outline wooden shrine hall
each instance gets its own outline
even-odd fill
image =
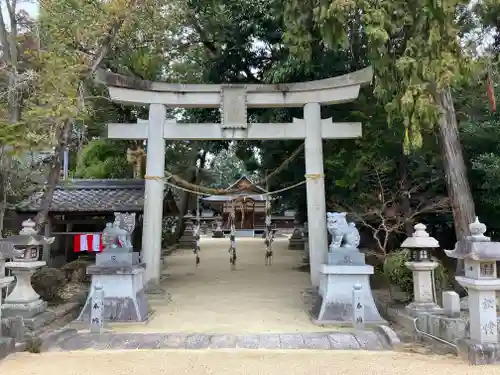
[[[255,236],[256,232],[261,233],[265,230],[265,218],[266,190],[259,186],[254,185],[246,176],[243,176],[228,187],[226,191],[238,190],[239,191],[229,195],[213,195],[201,199],[205,206],[209,206],[213,210],[221,214],[223,221],[223,225],[224,229],[229,229],[229,219],[233,206],[235,210],[235,227],[239,237],[251,237]]]
[[[100,233],[105,227],[105,223],[114,221],[114,212],[121,212],[136,213],[136,226],[132,240],[134,247],[138,252],[141,248],[142,230],[142,218],[144,206],[145,181],[137,179],[117,180],[98,180],[76,179],[74,180],[66,180],[56,187],[50,208],[48,222],[45,226],[44,235],[56,237],[54,243],[48,248],[43,249],[43,259],[52,265],[62,265],[77,258],[81,253],[73,253],[73,237],[78,234],[85,233]],[[40,202],[41,192],[36,192],[29,198],[19,204],[16,209],[19,219],[34,218],[40,208]],[[163,210],[164,216],[179,216],[179,196],[169,189],[165,189],[164,204]]]

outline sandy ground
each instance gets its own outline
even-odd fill
[[[257,374],[267,375],[300,374],[337,375],[348,374],[415,375],[436,373],[442,375],[487,375],[500,373],[498,366],[471,366],[460,360],[441,356],[386,352],[348,351],[316,351],[312,350],[302,351],[245,351],[241,350],[221,351],[178,351],[148,350],[150,351],[105,352],[87,351],[83,352],[45,353],[40,355],[23,353],[12,355],[0,363],[0,375],[88,375],[93,374],[106,375],[183,374],[198,375],[207,374],[228,375]]]
[[[203,238],[201,244],[201,265],[195,268],[195,259],[192,250],[179,250],[167,258],[163,273],[169,275],[162,285],[172,296],[172,302],[154,299],[150,301],[155,313],[148,324],[128,325],[112,325],[113,329],[119,332],[159,332],[238,333],[284,333],[322,331],[331,329],[319,327],[312,324],[304,308],[301,292],[311,285],[308,273],[297,270],[304,251],[288,250],[288,238],[278,238],[274,244],[274,263],[270,268],[264,265],[264,246],[262,238],[237,238],[237,270],[230,270],[228,253],[229,239]]]

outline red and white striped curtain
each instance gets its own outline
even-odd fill
[[[102,235],[99,233],[95,234],[91,233],[92,234],[78,234],[74,236],[74,252],[101,252],[103,248],[102,239]]]

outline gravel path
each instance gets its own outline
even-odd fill
[[[288,238],[279,238],[274,243],[274,264],[269,267],[264,266],[265,247],[261,238],[237,238],[237,269],[232,271],[229,264],[228,252],[229,242],[227,238],[222,239],[202,238],[201,245],[201,264],[196,268],[192,249],[179,249],[165,259],[163,273],[168,275],[161,286],[171,295],[171,302],[159,297],[149,300],[155,312],[148,324],[111,325],[114,331],[121,332],[132,332],[169,333],[174,332],[195,333],[281,333],[323,331],[331,331],[331,328],[324,328],[313,325],[304,305],[302,292],[310,287],[310,275],[306,272],[301,272],[297,268],[302,262],[303,251],[288,250]]]
[[[178,375],[182,374],[199,375],[211,374],[224,375],[262,374],[269,375],[319,374],[324,375],[357,375],[362,374],[379,375],[416,375],[436,373],[440,375],[480,375],[499,374],[499,366],[471,366],[457,359],[440,356],[413,354],[394,352],[344,351],[320,351],[312,350],[304,351],[294,350],[286,351],[245,350],[233,349],[229,351],[216,350],[182,351],[154,350],[114,351],[50,352],[39,355],[24,353],[15,354],[0,362],[0,375],[87,375],[91,374],[108,375],[142,375],[147,374]]]

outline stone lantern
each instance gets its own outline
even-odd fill
[[[192,248],[195,246],[196,240],[194,237],[194,223],[193,221],[189,216],[185,222],[184,232],[179,240],[179,244],[181,248]]]
[[[465,239],[457,242],[454,250],[445,251],[447,255],[453,258],[464,260],[465,275],[455,277],[458,283],[468,290],[469,298],[470,339],[461,339],[458,343],[459,351],[475,364],[494,363],[500,359],[500,347],[498,339],[498,322],[496,304],[496,291],[500,290],[500,280],[497,276],[496,262],[500,260],[500,242],[492,242],[490,238],[484,235],[487,227],[476,218],[475,222],[469,225],[470,235]]]
[[[310,261],[309,252],[309,236],[308,223],[306,220],[303,225],[303,230],[302,230],[304,241],[304,255],[302,259],[302,260],[305,264],[309,265]]]
[[[412,236],[407,238],[401,245],[402,248],[410,250],[412,259],[404,264],[413,272],[414,301],[409,304],[406,309],[410,314],[415,315],[419,312],[434,312],[441,313],[442,309],[435,303],[433,271],[440,265],[431,259],[431,253],[434,249],[439,248],[439,242],[428,234],[424,224],[416,224],[414,227],[415,231]]]
[[[223,228],[222,229],[223,222],[221,217],[219,215],[217,218],[216,216],[215,223],[214,221],[216,227],[213,229],[212,238],[222,238],[224,237]]]
[[[46,310],[47,305],[33,289],[31,283],[31,277],[37,270],[46,265],[46,262],[38,260],[40,247],[44,245],[53,243],[54,237],[48,238],[42,235],[38,235],[35,229],[35,222],[29,219],[22,223],[22,229],[18,235],[14,235],[0,241],[11,243],[14,247],[12,260],[6,263],[5,267],[9,269],[15,277],[16,283],[14,289],[6,298],[2,307],[2,312],[6,317],[21,316],[26,319],[33,318]]]
[[[303,229],[300,224],[299,220],[294,220],[294,227],[293,232],[289,240],[289,244],[288,249],[291,250],[304,250],[304,240]]]

